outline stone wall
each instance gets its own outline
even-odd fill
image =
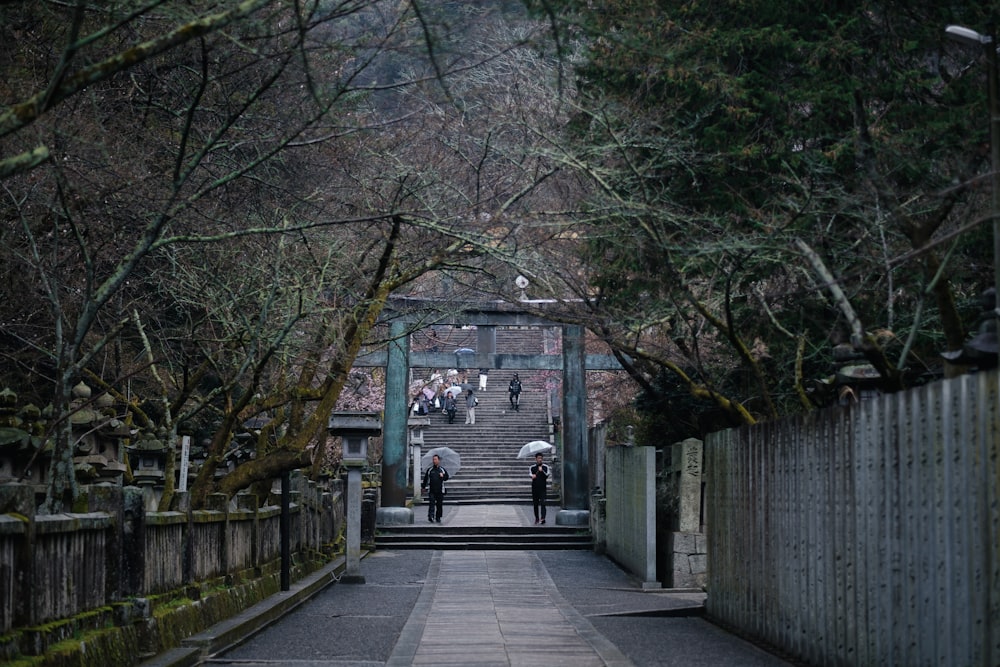
[[[707,542],[703,530],[702,493],[703,443],[696,439],[688,439],[667,447],[664,453],[666,460],[659,478],[662,517],[657,523],[661,530],[661,578],[667,586],[674,588],[703,588],[707,580]]]

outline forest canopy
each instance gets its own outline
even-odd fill
[[[210,492],[234,493],[290,469],[317,471],[329,458],[325,416],[337,405],[380,408],[378,392],[357,392],[356,355],[383,343],[386,301],[393,295],[517,299],[512,277],[526,275],[548,318],[581,325],[617,355],[631,380],[627,415],[661,437],[681,438],[855,399],[830,379],[845,362],[869,368],[875,391],[897,391],[970,366],[942,363],[941,353],[962,349],[983,313],[979,295],[994,284],[986,51],[946,39],[945,25],[960,24],[984,31],[996,22],[991,7],[965,2],[702,2],[537,0],[493,2],[314,0],[55,2],[0,3],[0,221],[0,382],[49,414],[34,443],[52,454],[47,509],[57,511],[76,495],[71,418],[74,388],[82,382],[113,398],[120,414],[175,448],[182,433],[194,433],[209,455],[192,493],[195,505]],[[214,474],[241,423],[264,415],[270,425],[239,475]]]

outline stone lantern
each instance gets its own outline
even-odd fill
[[[864,355],[856,350],[849,344],[836,345],[833,351],[834,360],[838,367],[835,374],[835,380],[838,402],[842,405],[846,405],[852,402],[858,402],[877,397],[881,393],[878,386],[881,375],[875,367],[864,360]]]
[[[91,388],[82,381],[73,387],[68,418],[72,429],[72,439],[74,443],[73,456],[74,469],[77,480],[82,483],[94,481],[98,478],[98,472],[94,464],[98,462],[97,449],[97,438],[95,426],[99,421],[99,413],[93,409],[91,400],[92,392]]]
[[[348,469],[346,570],[341,579],[341,583],[364,583],[364,579],[360,572],[361,495],[361,469],[367,462],[367,447],[369,438],[381,434],[382,425],[379,413],[353,412],[333,412],[328,423],[328,430],[331,435],[341,437],[343,450],[342,462]]]
[[[0,483],[20,480],[30,483],[40,483],[42,479],[35,479],[34,470],[40,471],[44,468],[36,463],[33,467],[31,462],[35,454],[39,438],[32,438],[31,427],[18,413],[17,405],[17,394],[7,387],[0,391]]]
[[[85,408],[74,411],[71,419],[75,429],[87,429],[86,433],[78,438],[74,459],[78,478],[98,482],[120,482],[127,469],[122,459],[121,442],[131,434],[128,424],[117,418],[114,408],[114,400],[108,393],[104,393],[92,402],[96,410]],[[74,390],[74,396],[79,389],[79,399],[84,400],[89,399],[90,389],[81,383]]]
[[[156,495],[157,490],[162,491],[165,479],[165,470],[167,458],[167,446],[152,434],[146,433],[141,436],[134,445],[127,447],[134,483],[141,488],[147,509],[155,509],[157,500]]]

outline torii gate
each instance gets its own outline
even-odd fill
[[[556,523],[562,525],[587,525],[589,521],[589,469],[586,415],[586,370],[622,370],[612,355],[586,355],[584,345],[584,328],[578,325],[565,325],[524,312],[520,305],[502,301],[457,304],[450,302],[405,298],[392,299],[387,311],[391,316],[387,350],[359,357],[354,366],[386,367],[385,413],[383,421],[383,453],[381,506],[377,511],[377,523],[381,525],[413,524],[413,510],[406,507],[407,469],[408,370],[412,366],[429,368],[462,367],[484,367],[494,369],[539,370],[558,370],[563,372],[562,413],[562,475],[563,507],[556,515]],[[410,352],[409,335],[414,322],[426,319],[428,308],[439,310],[443,305],[455,313],[434,319],[425,324],[473,325],[477,326],[477,347],[474,354],[463,353],[460,358],[452,352]],[[560,327],[562,332],[562,355],[496,354],[496,326],[527,326]],[[546,302],[530,301],[533,307],[542,307]]]

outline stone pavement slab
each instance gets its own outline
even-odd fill
[[[500,504],[486,504],[448,505],[446,500],[443,512],[442,525],[458,527],[515,527],[529,525],[534,525],[532,505]],[[424,517],[419,508],[415,510],[417,523]]]
[[[387,665],[458,665],[471,666],[512,665],[596,665],[632,665],[614,646],[592,630],[590,624],[565,602],[533,553],[524,551],[447,551],[435,553],[430,580],[437,582],[424,588],[422,609],[415,609],[408,624],[413,624],[410,640],[398,643]]]

